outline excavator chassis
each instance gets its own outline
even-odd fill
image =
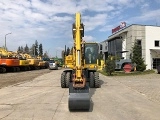
[[[75,110],[89,110],[90,108],[90,101],[89,90],[89,86],[87,85],[83,88],[74,88],[73,85],[72,81],[69,85],[69,94],[68,107],[70,111]]]

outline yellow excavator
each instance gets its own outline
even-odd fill
[[[61,87],[64,88],[69,88],[69,92],[68,107],[70,111],[75,110],[88,110],[90,109],[90,105],[91,99],[89,93],[90,93],[90,89],[88,88],[98,88],[101,86],[99,78],[99,74],[97,71],[98,67],[97,63],[98,57],[99,45],[96,43],[87,43],[83,41],[82,37],[84,37],[84,26],[82,22],[81,24],[81,15],[79,12],[75,14],[75,23],[73,23],[72,27],[73,41],[74,39],[73,51],[72,56],[73,54],[73,65],[72,69],[66,69],[62,72],[61,77]]]

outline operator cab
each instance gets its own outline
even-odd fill
[[[85,48],[84,52],[85,50],[84,56],[85,60],[85,64],[97,64],[98,55],[99,47],[97,43],[85,43],[85,45],[84,50]]]

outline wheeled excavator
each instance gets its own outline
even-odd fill
[[[81,15],[79,12],[75,14],[75,23],[73,23],[72,27],[72,31],[74,43],[73,48],[73,65],[72,69],[66,69],[62,72],[61,77],[61,87],[64,88],[69,88],[68,108],[69,108],[70,111],[75,110],[89,110],[90,108],[91,97],[89,93],[90,93],[90,88],[99,88],[100,86],[99,74],[97,71],[98,67],[97,63],[98,57],[99,45],[96,43],[88,43],[84,42],[82,38],[84,37],[84,26],[82,22],[81,24]]]

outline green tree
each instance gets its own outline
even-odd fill
[[[46,50],[43,56],[45,57],[43,58],[49,58],[47,51]]]
[[[38,56],[38,41],[36,40],[34,46],[34,51],[35,49],[34,53],[36,54],[33,55]]]
[[[115,70],[115,58],[113,56],[109,56],[106,61],[106,67],[105,68],[106,72],[109,76],[112,75],[112,74]]]
[[[68,46],[66,53],[66,55],[69,55],[70,53],[70,48]]]
[[[131,57],[132,63],[136,63],[136,70],[138,71],[142,71],[146,70],[146,64],[144,63],[144,59],[142,57],[142,47],[135,42],[133,47],[132,48],[132,56]]]
[[[29,53],[32,57],[33,56],[35,55],[35,48],[34,44],[30,47]]]
[[[17,52],[21,52],[21,47],[19,46],[17,50]]]
[[[24,48],[24,52],[28,54],[29,52],[29,48],[27,44],[26,45]]]
[[[73,47],[71,47],[70,52],[71,55],[73,55]]]
[[[42,44],[39,44],[39,56],[41,56],[42,58],[43,54],[43,48]]]
[[[23,53],[24,51],[24,49],[22,45],[20,48],[20,52]]]

